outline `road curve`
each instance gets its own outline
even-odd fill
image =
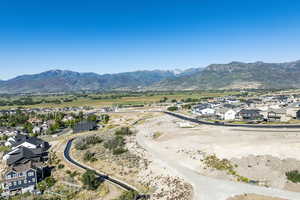
[[[75,138],[71,139],[67,142],[67,143],[64,150],[64,156],[65,160],[74,165],[85,170],[91,170],[95,171],[96,174],[100,177],[119,187],[124,190],[131,191],[136,191],[138,190],[134,187],[115,178],[110,177],[107,175],[100,173],[93,169],[83,164],[82,164],[75,160],[70,156],[70,152],[72,145],[73,141]]]

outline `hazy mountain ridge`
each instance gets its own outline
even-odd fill
[[[276,63],[272,63],[256,62],[252,63],[234,62],[227,64],[211,64],[202,70],[195,73],[192,73],[186,76],[182,76],[178,78],[167,79],[153,85],[151,89],[163,90],[176,89],[180,90],[193,89],[219,89],[244,88],[246,84],[248,88],[300,88],[300,61],[294,61],[296,62]]]
[[[141,71],[129,72],[114,74],[105,74],[101,75],[94,73],[82,73],[65,70],[51,70],[39,74],[27,75],[22,75],[12,79],[6,81],[0,82],[0,93],[28,93],[37,92],[41,93],[54,92],[65,92],[85,90],[102,90],[125,89],[134,89],[144,87],[160,81],[166,78],[175,76],[173,72],[167,71],[162,71],[158,70],[150,71]]]
[[[64,70],[52,70],[38,74],[28,75],[24,75],[5,81],[0,81],[0,93],[31,93],[66,92],[88,90],[101,90],[105,91],[112,90],[179,90],[206,89],[221,89],[244,88],[300,88],[300,60],[294,62],[276,63],[253,62],[255,63],[232,62],[227,64],[212,64],[204,68],[192,68],[185,70],[161,70],[128,72],[113,74],[105,74],[101,75],[94,73],[82,73]]]

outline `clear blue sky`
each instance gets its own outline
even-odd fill
[[[232,61],[243,61],[250,62],[259,60],[269,62],[291,61],[300,59],[300,0],[183,0],[119,0],[75,1],[53,0],[49,1],[39,0],[0,0],[0,79],[7,79],[20,74],[36,73],[52,69],[65,69],[83,72],[111,73],[147,69],[165,69],[197,67],[203,67],[212,63],[224,63]]]

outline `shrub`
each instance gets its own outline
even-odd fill
[[[89,170],[88,170],[82,175],[81,180],[84,186],[89,190],[95,190],[100,186],[101,182],[100,178],[97,177],[95,171]]]
[[[114,155],[119,155],[124,153],[128,151],[127,149],[121,148],[116,148],[118,149],[114,149],[113,152]]]
[[[116,131],[115,134],[116,135],[132,135],[133,132],[131,131],[129,127],[122,127],[122,128]]]
[[[104,140],[101,137],[93,135],[94,136],[90,136],[80,139],[82,140],[77,141],[77,143],[75,145],[76,150],[84,150],[90,147],[88,146],[91,145],[97,144],[102,142]]]
[[[178,107],[176,106],[170,106],[172,107],[168,107],[167,110],[172,112],[173,111],[177,111],[178,109]]]
[[[115,148],[123,147],[125,144],[125,139],[121,136],[115,136],[115,137],[107,141],[104,145],[104,147],[110,150],[117,149]]]
[[[288,180],[294,183],[299,183],[300,181],[300,174],[298,170],[292,170],[294,171],[286,172],[286,176]]]
[[[63,164],[59,164],[58,167],[58,169],[63,169],[65,166]]]
[[[119,155],[128,151],[127,149],[124,149],[125,144],[125,140],[122,136],[118,135],[109,140],[105,143],[104,142],[104,147],[108,149],[113,152],[114,155]]]
[[[70,170],[66,170],[66,173],[69,174],[70,177],[73,178],[78,175],[80,174],[76,171],[72,172]]]
[[[109,115],[105,114],[101,115],[101,121],[105,124],[107,124],[110,118]]]
[[[56,181],[53,177],[48,177],[43,180],[44,181],[39,182],[37,186],[39,190],[44,191],[50,188],[55,185]]]
[[[89,151],[85,152],[85,153],[83,157],[84,161],[89,161],[93,162],[97,160],[94,156],[96,154],[94,153],[90,153],[92,152]]]
[[[137,199],[138,195],[139,194],[135,191],[127,191],[123,192],[121,196],[115,200],[132,200]]]
[[[88,148],[88,145],[82,141],[80,141],[76,143],[75,148],[77,150],[84,150]]]

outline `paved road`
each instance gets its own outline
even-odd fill
[[[180,160],[171,157],[167,150],[161,148],[157,145],[145,137],[141,131],[137,135],[137,140],[138,144],[148,151],[153,157],[166,165],[171,169],[174,170],[184,178],[188,183],[192,184],[194,191],[194,200],[226,200],[228,197],[240,194],[247,193],[252,193],[269,196],[279,197],[291,200],[300,200],[300,193],[290,192],[277,189],[268,188],[256,186],[253,185],[235,182],[217,179],[212,178],[200,175],[200,174],[184,165],[184,163],[180,163]]]
[[[196,123],[201,124],[217,126],[237,127],[256,128],[300,128],[300,125],[298,124],[280,124],[276,125],[258,124],[241,124],[223,123],[217,123],[200,120],[193,118],[189,116],[177,113],[165,111],[163,113],[167,114],[180,119]]]
[[[64,150],[64,157],[67,161],[76,166],[83,169],[87,170],[89,169],[95,171],[97,175],[106,180],[112,183],[125,190],[132,191],[137,191],[137,189],[130,185],[114,178],[112,178],[107,175],[100,173],[93,169],[85,165],[80,163],[73,159],[70,155],[70,151],[72,144],[72,143],[75,138],[72,139],[68,141]]]

